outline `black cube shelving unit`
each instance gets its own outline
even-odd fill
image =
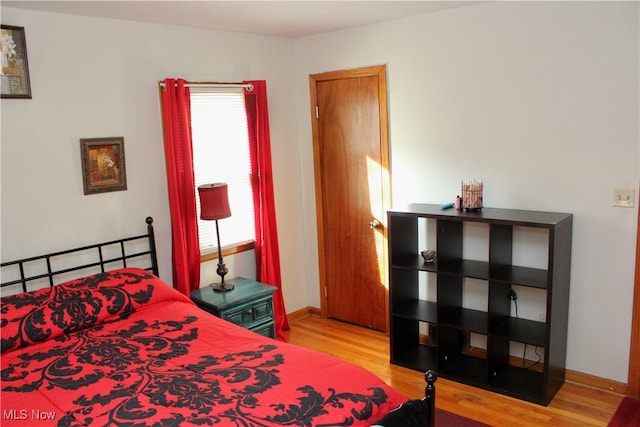
[[[509,209],[484,208],[478,211],[441,210],[438,205],[412,204],[405,211],[388,211],[388,226],[390,290],[390,355],[392,363],[420,371],[435,370],[442,377],[547,406],[564,382],[566,351],[573,214]],[[514,230],[520,228],[545,229],[548,236],[546,269],[513,264]],[[544,322],[522,318],[513,313],[510,292],[515,285],[545,292]],[[465,259],[465,223],[482,223],[487,229],[488,260]],[[436,260],[431,263],[424,262],[420,254],[419,241],[419,221],[431,221],[435,228]],[[515,364],[510,350],[512,343],[534,346],[543,353],[542,361],[534,368]],[[472,279],[486,286],[487,305],[481,310],[463,307],[466,280]],[[421,272],[433,275],[436,281],[436,298],[429,301],[420,299],[421,287],[419,276]],[[483,337],[487,348],[469,352],[469,334]],[[428,337],[423,337],[426,328]]]

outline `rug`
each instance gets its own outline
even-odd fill
[[[640,400],[633,399],[628,397],[625,397],[620,404],[608,425],[608,427],[640,427]]]
[[[483,423],[466,418],[462,416],[458,415],[436,408],[435,415],[435,422],[434,420],[435,427],[443,426],[450,427],[485,427],[488,425]]]

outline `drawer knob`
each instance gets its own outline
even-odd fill
[[[251,308],[249,309],[245,312],[249,315],[250,315],[254,312],[253,311]]]

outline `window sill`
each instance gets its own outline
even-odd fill
[[[235,254],[255,249],[255,241],[245,241],[232,245],[226,246],[222,248],[222,256],[224,257]],[[201,249],[201,263],[204,262],[217,259],[218,257],[218,251],[212,248],[208,248],[206,249]]]

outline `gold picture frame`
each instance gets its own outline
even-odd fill
[[[85,195],[108,192],[127,190],[126,171],[124,144],[124,137],[108,137],[106,138],[88,138],[80,139],[81,151],[83,183]]]
[[[5,25],[1,25],[0,34],[0,58],[1,62],[0,75],[0,94],[1,98],[24,98],[31,99],[31,93],[27,55],[25,32],[24,28],[20,27]]]

